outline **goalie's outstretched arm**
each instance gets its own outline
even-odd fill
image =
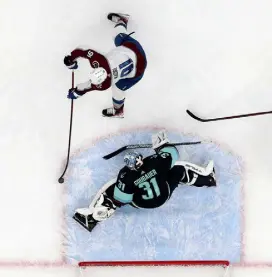
[[[177,148],[173,145],[170,142],[165,131],[164,130],[152,135],[152,146],[156,153],[169,162],[165,162],[166,165],[167,163],[170,170],[175,164],[179,158],[179,152]]]

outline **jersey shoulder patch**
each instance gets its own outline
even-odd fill
[[[128,171],[127,167],[123,167],[119,172],[118,177],[119,179],[123,179],[128,175]]]

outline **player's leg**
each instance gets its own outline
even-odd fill
[[[201,187],[205,186],[210,187],[216,186],[216,181],[214,171],[214,166],[213,161],[210,161],[208,165],[206,167],[202,167],[191,163],[180,161],[179,160],[171,170],[170,169],[169,176],[169,183],[173,186],[175,186],[179,184],[186,184],[192,186]]]
[[[130,49],[136,54],[137,60],[137,68],[135,76],[136,78],[140,77],[137,81],[136,79],[134,84],[138,82],[141,78],[147,66],[147,60],[145,52],[141,44],[135,39],[130,36],[135,33],[134,32],[130,33],[128,33],[127,28],[127,24],[129,19],[129,15],[125,14],[117,13],[111,13],[109,14],[108,15],[108,19],[115,23],[114,34],[114,42],[116,46],[120,46],[122,45]]]
[[[113,194],[112,192],[115,185],[116,179],[113,179],[107,183],[100,189],[91,203],[88,208],[80,208],[75,211],[73,218],[85,228],[90,232],[96,226],[98,222],[103,221],[110,217],[116,210],[117,206],[113,198]]]
[[[102,115],[106,117],[123,118],[124,116],[124,108],[125,96],[125,92],[133,86],[142,79],[143,75],[139,76],[141,77],[132,78],[128,78],[119,80],[116,84],[112,85],[112,95],[113,107],[105,109],[102,111]]]
[[[129,15],[125,14],[117,13],[109,13],[107,17],[107,18],[115,24],[114,31],[114,42],[116,46],[120,46],[124,40],[122,39],[128,35],[127,26],[129,18]]]
[[[124,109],[125,95],[125,91],[121,90],[114,84],[113,86],[112,84],[112,95],[113,107],[105,109],[102,111],[102,115],[106,117],[124,118]]]

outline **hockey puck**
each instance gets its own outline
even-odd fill
[[[59,183],[64,183],[64,178],[62,177],[61,176],[58,180]]]

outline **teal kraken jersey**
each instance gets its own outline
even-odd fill
[[[172,192],[167,180],[169,172],[179,157],[178,149],[170,144],[160,149],[159,153],[146,157],[144,160],[143,166],[137,171],[125,167],[120,170],[114,190],[114,199],[124,204],[131,204],[136,207],[141,208],[155,208],[164,204],[169,198]]]

